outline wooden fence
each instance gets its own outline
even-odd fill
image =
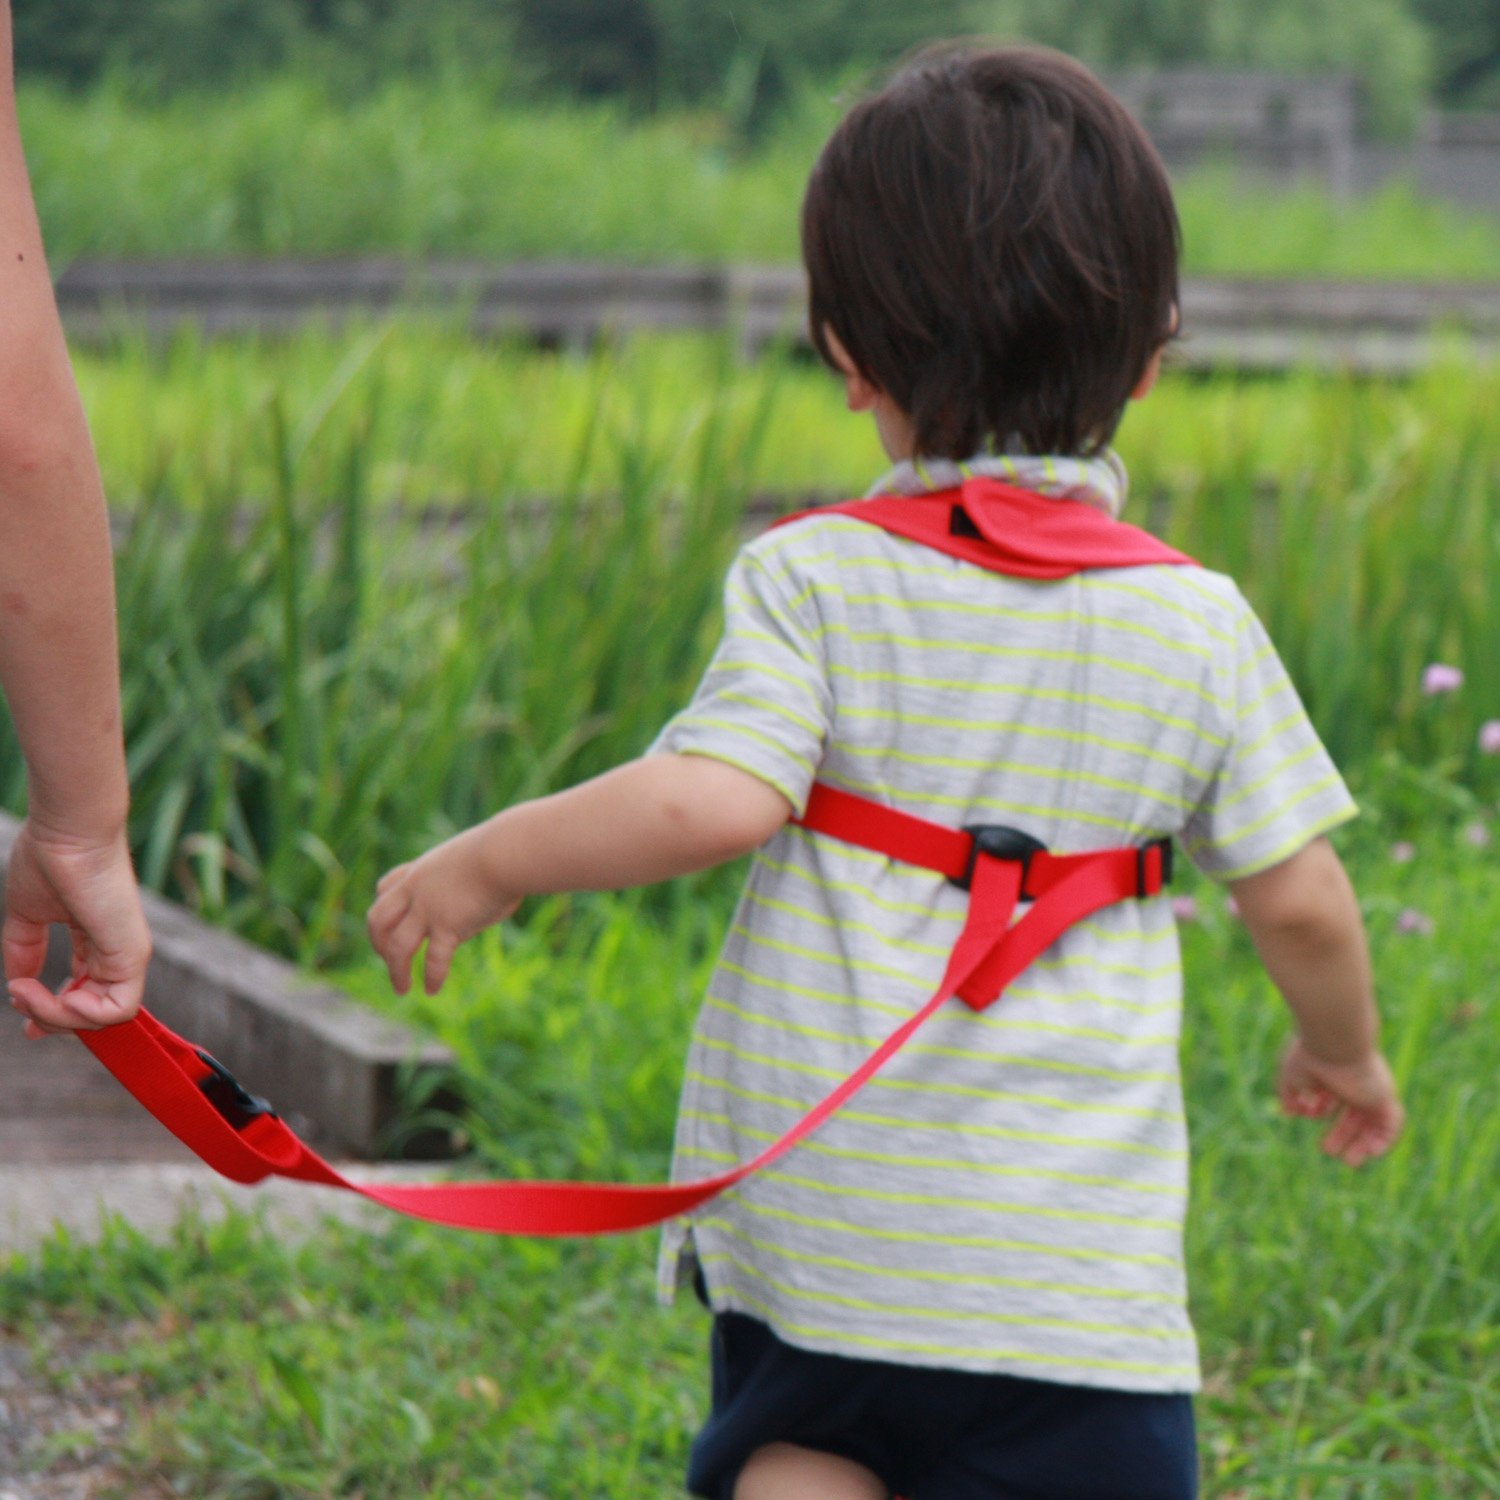
[[[804,342],[802,273],[784,266],[634,266],[606,263],[491,263],[459,259],[409,263],[378,259],[78,262],[57,281],[59,304],[71,335],[89,341],[139,329],[154,338],[190,322],[209,334],[285,331],[316,319],[332,324],[394,315],[446,317],[480,337],[515,336],[549,347],[586,347],[602,336],[644,329],[729,331],[751,355],[778,338]],[[1194,278],[1184,284],[1180,362],[1192,367],[1274,371],[1301,364],[1377,373],[1407,372],[1425,362],[1444,341],[1459,342],[1483,359],[1500,355],[1500,283],[1395,283]]]

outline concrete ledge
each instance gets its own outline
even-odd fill
[[[61,1228],[78,1241],[97,1242],[111,1219],[120,1219],[154,1239],[166,1238],[189,1210],[210,1223],[232,1212],[260,1215],[279,1236],[305,1234],[330,1218],[374,1229],[392,1221],[391,1212],[355,1194],[311,1184],[272,1178],[251,1188],[230,1182],[200,1162],[177,1163],[112,1163],[95,1166],[70,1165],[39,1172],[32,1166],[0,1165],[0,1258],[12,1254],[30,1255]],[[385,1183],[432,1180],[433,1168],[385,1164],[373,1166],[344,1162],[335,1164],[355,1180]]]
[[[285,1116],[305,1119],[321,1139],[352,1155],[367,1158],[387,1153],[398,1106],[398,1083],[405,1074],[436,1074],[437,1103],[454,1104],[453,1095],[441,1092],[441,1081],[452,1067],[453,1057],[446,1047],[375,1015],[337,988],[311,979],[288,962],[208,923],[152,892],[141,893],[154,944],[145,1004],[159,1019],[214,1054],[252,1092],[267,1096]],[[55,984],[68,972],[67,934],[58,927],[45,975]],[[440,1132],[399,1144],[403,1155],[445,1155]],[[0,812],[0,868],[7,867],[20,822]]]

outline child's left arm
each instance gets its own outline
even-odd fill
[[[511,916],[525,896],[565,891],[615,889],[668,879],[733,859],[765,843],[794,813],[791,803],[765,781],[730,764],[697,754],[650,754],[562,792],[511,807],[382,876],[367,919],[371,941],[386,964],[398,995],[409,991],[413,958],[425,941],[424,988],[434,995],[446,980],[455,948],[480,931]]]

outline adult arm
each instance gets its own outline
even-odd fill
[[[28,1017],[28,1035],[126,1020],[140,1006],[150,945],[125,840],[128,791],[122,740],[112,557],[101,481],[60,325],[21,144],[12,68],[10,0],[0,0],[0,678],[28,769],[28,815],[15,845],[7,878],[2,954],[14,1004]],[[59,997],[37,983],[50,922],[70,927],[74,949],[74,979]]]

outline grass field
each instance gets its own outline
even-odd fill
[[[1184,1056],[1196,1150],[1188,1260],[1208,1382],[1199,1408],[1207,1496],[1358,1500],[1489,1496],[1500,1490],[1500,1214],[1492,1188],[1500,1172],[1500,1121],[1487,1101],[1500,1056],[1490,939],[1500,916],[1500,884],[1483,809],[1435,810],[1409,863],[1391,859],[1392,824],[1376,803],[1344,841],[1372,931],[1391,1053],[1411,1110],[1411,1131],[1392,1158],[1355,1174],[1318,1156],[1315,1126],[1277,1117],[1269,1085],[1285,1020],[1218,892],[1197,885],[1198,917],[1183,926],[1190,995]],[[582,1243],[495,1242],[398,1223],[371,1234],[339,1228],[292,1247],[239,1220],[222,1229],[185,1224],[164,1251],[119,1231],[101,1252],[62,1242],[0,1276],[0,1318],[26,1329],[61,1383],[105,1372],[130,1413],[133,1470],[202,1497],[620,1496],[677,1494],[687,1443],[704,1406],[703,1319],[690,1300],[668,1314],[651,1305],[652,1236]],[[466,1128],[486,1163],[503,1172],[650,1175],[663,1171],[686,1029],[726,912],[723,886],[680,886],[664,910],[631,898],[551,902],[527,927],[489,936],[462,953],[446,998],[411,1008],[454,1044],[475,1106]],[[85,1369],[62,1360],[64,1340],[84,1332],[110,1347]],[[382,976],[367,964],[345,976],[353,987],[389,1007]]]
[[[795,260],[797,210],[808,168],[847,100],[812,91],[753,154],[734,149],[724,118],[712,112],[635,120],[615,108],[498,105],[477,86],[395,84],[359,100],[336,99],[310,81],[288,78],[223,96],[148,107],[108,88],[77,97],[32,84],[21,89],[20,105],[28,156],[50,254],[58,266],[80,256],[388,253],[400,255],[459,254],[504,258],[603,257],[642,261]],[[1336,202],[1315,185],[1291,193],[1239,186],[1222,171],[1208,170],[1184,180],[1178,191],[1188,270],[1198,273],[1489,278],[1500,273],[1500,221],[1426,200],[1408,183],[1350,202]]]
[[[879,457],[825,374],[785,360],[745,368],[713,341],[638,341],[582,359],[474,349],[443,333],[400,329],[267,343],[123,347],[79,360],[104,466],[128,529],[119,560],[126,710],[141,874],[218,920],[392,1005],[360,930],[376,873],[482,813],[636,754],[689,689],[712,641],[719,581],[753,490],[863,488]],[[1500,1057],[1492,953],[1500,906],[1494,845],[1500,759],[1479,749],[1479,725],[1500,715],[1497,372],[1459,362],[1409,382],[1172,380],[1128,417],[1119,441],[1138,483],[1137,511],[1206,563],[1233,571],[1264,616],[1367,811],[1343,839],[1372,930],[1392,1056],[1409,1097],[1412,1133],[1391,1159],[1355,1176],[1318,1158],[1308,1127],[1275,1118],[1268,1083],[1284,1021],[1218,893],[1190,884],[1201,914],[1184,927],[1190,998],[1185,1056],[1197,1150],[1189,1253],[1209,1380],[1201,1409],[1208,1494],[1219,1497],[1483,1497],[1499,1492],[1500,1120],[1489,1103]],[[83,1336],[129,1407],[135,1470],[211,1499],[671,1494],[702,1402],[701,1318],[649,1306],[650,1239],[571,1245],[489,1242],[399,1224],[372,1234],[333,1229],[298,1248],[239,1221],[219,1230],[187,1224],[164,1251],[119,1231],[101,1251],[61,1241],[0,1273],[0,1319],[29,1333],[61,1381],[83,1375],[63,1340]],[[446,1001],[400,1011],[442,1033],[458,1054],[470,1109],[460,1126],[483,1163],[502,1172],[655,1176],[663,1169],[687,1027],[727,914],[733,878],[722,874],[618,900],[552,901],[461,955]],[[456,531],[422,529],[418,501],[481,499]],[[1441,660],[1466,671],[1459,691],[1424,694],[1423,668]],[[20,763],[0,742],[6,795],[18,796]]]
[[[137,795],[136,845],[143,874],[209,915],[311,963],[342,956],[363,941],[358,917],[377,871],[496,806],[594,772],[638,752],[688,692],[710,644],[723,567],[744,529],[751,494],[858,493],[884,467],[868,423],[844,413],[837,383],[815,366],[780,358],[743,366],[723,340],[640,338],[584,358],[476,348],[452,334],[399,327],[279,342],[126,344],[113,354],[81,354],[78,367],[112,497],[130,529],[119,563],[129,741]],[[1500,715],[1500,599],[1490,587],[1500,545],[1500,371],[1455,360],[1412,381],[1171,379],[1127,416],[1118,440],[1136,484],[1132,511],[1206,564],[1232,572],[1266,620],[1335,756],[1356,772],[1389,752],[1500,794],[1500,759],[1479,750],[1479,727]],[[1424,694],[1423,669],[1434,661],[1460,666],[1467,678],[1458,693]],[[453,529],[422,527],[425,503],[470,501]],[[0,741],[0,789],[15,802],[21,772],[14,748]]]

